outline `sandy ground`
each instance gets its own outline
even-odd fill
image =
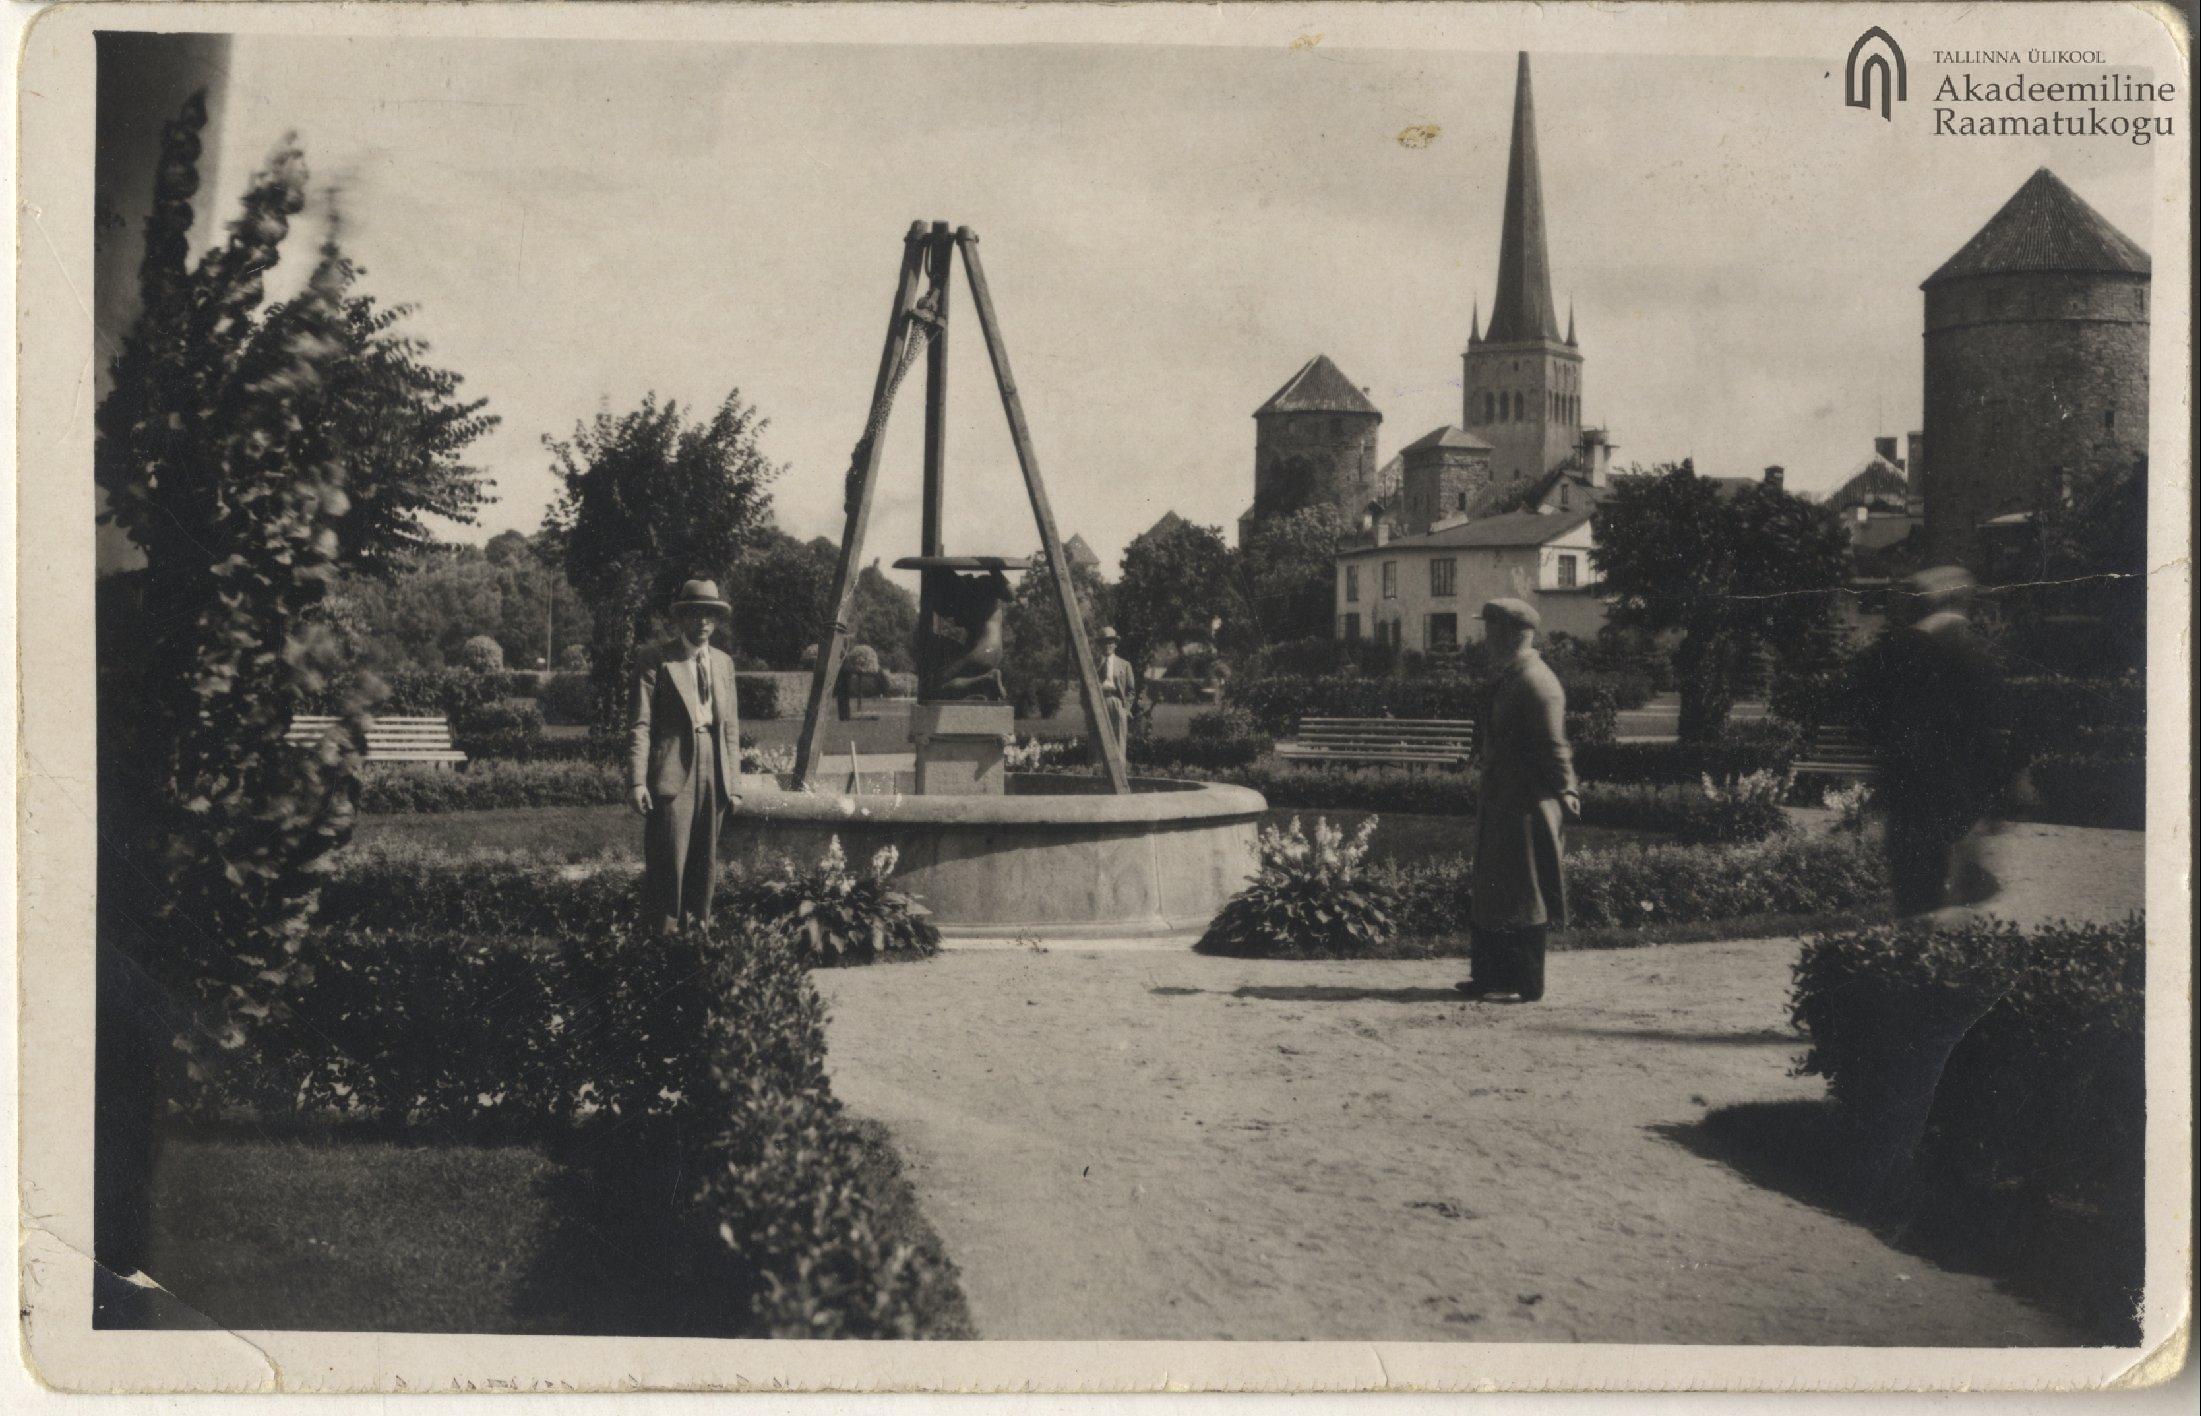
[[[833,1085],[851,1107],[892,1127],[927,1211],[959,1265],[980,1335],[997,1339],[1565,1340],[1615,1342],[2033,1345],[2071,1341],[2060,1322],[1975,1275],[1948,1272],[1885,1244],[1866,1228],[1763,1187],[1703,1151],[1702,1116],[1736,1102],[1818,1098],[1822,1082],[1786,1075],[1799,1047],[1784,1014],[1793,939],[1554,955],[1543,1006],[1468,1006],[1450,991],[1458,961],[1296,963],[1210,959],[1179,950],[953,952],[927,964],[819,974],[830,1005]],[[2001,842],[2009,914],[2119,915],[2139,901],[2138,835],[2017,826]]]

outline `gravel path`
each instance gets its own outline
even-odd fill
[[[1465,1005],[1450,990],[1459,961],[1296,963],[1212,959],[1181,951],[954,952],[923,965],[825,973],[835,1089],[854,1110],[891,1126],[929,1215],[959,1264],[980,1335],[996,1339],[1275,1339],[2035,1345],[2073,1340],[2059,1322],[1978,1276],[1949,1272],[1886,1245],[1866,1228],[1753,1183],[1708,1153],[1699,1123],[1707,1111],[1739,1102],[1818,1098],[1822,1082],[1786,1075],[1798,1048],[1784,1011],[1794,939],[1554,955],[1547,1003],[1533,1008]],[[2003,875],[2039,866],[2040,884],[2012,888],[2009,913],[2115,914],[2138,902],[2138,836],[2019,826],[2003,839]]]

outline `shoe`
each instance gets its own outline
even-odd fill
[[[1454,986],[1457,991],[1469,999],[1480,1000],[1489,996],[1494,991],[1489,985],[1471,979],[1458,981]]]

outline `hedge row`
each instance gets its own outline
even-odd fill
[[[2099,757],[2082,755],[2050,754],[2035,758],[2026,771],[2033,790],[2032,800],[2013,803],[2011,816],[2063,824],[2138,830],[2145,828],[2147,764],[2142,756]]]
[[[614,925],[531,942],[400,931],[323,932],[312,951],[320,964],[291,1021],[180,1100],[183,1110],[270,1127],[351,1122],[444,1139],[526,1137],[632,1171],[638,1156],[656,1156],[702,1181],[667,1192],[687,1271],[672,1277],[718,1309],[703,1325],[726,1337],[964,1337],[952,1264],[888,1241],[863,1170],[864,1150],[825,1077],[824,1009],[798,950],[785,933],[749,927],[664,938]],[[495,1027],[481,1026],[485,1001],[495,1000]]]
[[[1868,908],[1886,898],[1887,882],[1881,854],[1852,836],[1787,837],[1752,845],[1652,845],[1615,847],[1571,853],[1565,865],[1571,928],[1591,928],[1711,923],[1762,915],[1809,915]],[[1401,936],[1428,938],[1466,934],[1472,899],[1472,862],[1464,857],[1448,862],[1385,863],[1369,873],[1397,896],[1396,922]]]
[[[626,765],[598,760],[509,762],[493,760],[471,761],[462,772],[421,766],[387,766],[374,768],[365,775],[358,809],[370,813],[408,813],[594,805],[623,802],[630,793]]]
[[[1491,688],[1488,679],[1456,674],[1418,676],[1372,677],[1345,675],[1314,677],[1277,675],[1233,682],[1227,689],[1228,702],[1248,710],[1263,731],[1282,736],[1303,716],[1366,718],[1430,718],[1480,720]],[[1572,685],[1561,679],[1568,698],[1568,733],[1575,743],[1610,741],[1614,733],[1619,705],[1612,687],[1592,677]]]
[[[1801,747],[1798,732],[1782,723],[1731,725],[1717,743],[1588,743],[1575,748],[1575,767],[1583,780],[1605,782],[1695,783],[1707,775],[1717,781],[1758,772],[1788,773]]]
[[[2138,1339],[2134,1320],[2144,1271],[2145,1089],[2144,1000],[2146,940],[2141,919],[2110,925],[2054,924],[2028,931],[1997,921],[1935,929],[1916,922],[1821,936],[1807,942],[1796,965],[1791,997],[1793,1019],[1811,1040],[1800,1071],[1825,1077],[1848,1134],[1844,1149],[1870,1167],[1850,1178],[1871,1188],[1905,1190],[1988,1241],[2028,1254],[2053,1253],[2067,1267],[2066,1296],[2126,1342]]]

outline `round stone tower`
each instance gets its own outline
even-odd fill
[[[1254,520],[1265,520],[1321,503],[1336,506],[1350,526],[1377,496],[1376,434],[1383,415],[1328,357],[1318,354],[1257,410]]]
[[[2076,482],[2131,463],[2147,449],[2150,260],[2148,254],[2103,218],[2044,167],[1951,259],[1924,281],[1924,468],[1920,480],[1928,555],[1937,563],[1960,563],[1988,573],[1988,543],[2002,527],[2023,530],[2028,512],[2062,501]]]

